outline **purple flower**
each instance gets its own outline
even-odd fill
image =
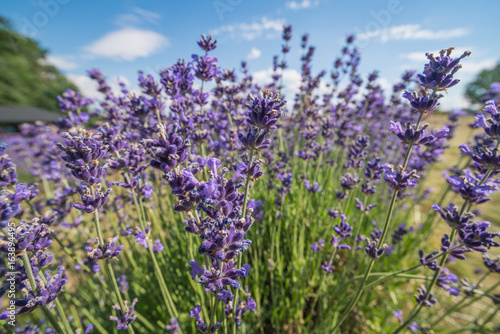
[[[321,265],[322,270],[329,274],[330,273],[332,273],[335,268],[332,264],[331,260],[330,262],[325,261],[324,263],[323,261],[322,267]]]
[[[203,34],[201,40],[200,40],[197,42],[200,47],[201,48],[207,52],[209,52],[215,49],[216,48],[217,40],[214,40],[212,41],[213,36],[211,35],[207,36]]]
[[[494,171],[500,170],[500,157],[497,149],[491,150],[486,147],[475,147],[474,152],[470,150],[467,144],[463,144],[459,146],[459,147],[463,154],[467,155],[472,158],[472,160],[481,165],[485,167],[489,168]]]
[[[82,129],[76,129],[77,135],[73,135],[67,132],[60,135],[64,138],[64,144],[58,143],[56,144],[59,149],[64,152],[62,159],[66,162],[66,166],[70,169],[72,173],[77,179],[81,180],[90,185],[94,185],[100,182],[101,178],[106,174],[106,169],[103,167],[99,167],[99,160],[104,157],[108,149],[108,147],[99,140],[103,134],[94,134],[90,131]]]
[[[313,182],[313,184],[311,185],[309,180],[305,180],[304,183],[304,185],[308,192],[312,193],[316,193],[321,191],[321,188],[317,182]]]
[[[185,162],[188,156],[188,150],[191,145],[188,139],[184,140],[183,138],[176,134],[176,126],[170,134],[167,134],[166,129],[163,125],[158,124],[158,139],[154,140],[145,140],[144,143],[153,159],[150,163],[152,167],[160,170],[164,172],[168,172]]]
[[[393,315],[398,319],[400,323],[403,323],[403,317],[402,319],[403,313],[401,310],[395,310],[397,311],[393,311]]]
[[[395,191],[399,191],[404,189],[408,187],[415,187],[417,183],[416,180],[418,176],[415,170],[408,172],[404,170],[399,171],[399,172],[394,169],[393,165],[387,164],[385,168],[384,179],[386,181],[393,187]]]
[[[402,96],[409,101],[411,106],[415,112],[422,113],[426,114],[435,110],[439,104],[438,100],[440,96],[438,96],[431,98],[429,93],[426,91],[422,91],[418,93],[414,91],[415,92],[409,93],[411,92],[405,92]]]
[[[432,259],[438,254],[437,250],[427,255],[424,254],[423,250],[419,250],[420,259],[420,263],[424,266],[434,271],[438,270],[439,269],[438,262],[436,259]]]
[[[50,238],[50,231],[47,225],[38,223],[38,219],[33,219],[30,223],[24,220],[20,221],[12,232],[14,238],[18,241],[9,240],[9,236],[0,235],[0,252],[7,254],[12,253],[19,254],[26,250],[33,251],[42,251],[52,244],[52,240]]]
[[[118,330],[123,329],[128,329],[129,326],[137,317],[134,313],[135,304],[138,302],[137,298],[135,298],[131,304],[129,308],[128,305],[128,301],[124,301],[125,305],[125,309],[123,311],[120,306],[116,305],[112,307],[117,311],[118,315],[119,316],[110,316],[109,319],[116,322],[117,324],[117,328]]]
[[[483,262],[484,264],[491,272],[496,273],[500,273],[500,257],[498,257],[494,260],[490,259],[486,254],[483,258]]]
[[[440,206],[436,204],[432,205],[432,208],[440,214],[443,219],[447,222],[450,227],[459,229],[465,227],[470,222],[473,215],[469,213],[465,213],[462,215],[459,214],[459,211],[456,205],[451,202],[448,207],[441,208]]]
[[[334,228],[334,231],[338,234],[341,239],[344,239],[353,235],[351,233],[353,229],[346,221],[346,216],[342,214],[340,217],[340,225],[336,225]]]
[[[411,330],[413,333],[417,334],[419,330],[420,327],[419,326],[416,322],[413,322],[406,327]]]
[[[415,295],[415,299],[417,303],[423,306],[428,307],[432,307],[435,303],[436,305],[437,301],[434,297],[434,293],[429,293],[429,297],[426,297],[427,293],[426,287],[422,284],[418,290],[417,288],[417,294]]]
[[[493,239],[500,237],[500,233],[491,232],[487,230],[492,224],[484,220],[483,222],[479,222],[470,224],[463,228],[458,231],[458,236],[461,242],[470,250],[485,253],[492,247],[499,247],[500,244]]]
[[[72,111],[79,110],[83,108],[88,105],[94,103],[91,99],[80,96],[79,92],[71,90],[72,89],[67,89],[61,96],[57,96],[59,103],[59,110],[62,112],[68,113]]]
[[[108,196],[112,190],[108,189],[105,193],[101,191],[101,185],[99,184],[94,185],[95,192],[93,197],[90,189],[86,184],[82,183],[77,187],[77,191],[80,193],[81,197],[82,203],[74,203],[72,206],[81,211],[84,211],[88,213],[92,213],[102,207],[108,200]]]
[[[218,58],[213,56],[205,55],[204,56],[192,55],[192,58],[194,62],[195,66],[194,70],[195,76],[199,79],[203,81],[209,81],[215,78],[220,75],[220,71],[217,66],[218,62]]]
[[[325,241],[322,239],[321,239],[317,241],[319,242],[312,243],[310,247],[313,252],[317,252],[321,251],[325,244]]]
[[[14,185],[18,182],[17,177],[17,171],[16,166],[5,152],[8,146],[5,144],[0,144],[0,189],[9,185]]]
[[[438,91],[445,90],[457,84],[460,81],[452,77],[461,67],[460,60],[470,55],[471,51],[467,51],[457,58],[451,58],[451,54],[454,48],[450,48],[448,49],[444,49],[440,51],[439,56],[435,57],[432,53],[427,53],[426,55],[429,62],[425,67],[423,74],[418,74],[420,85],[426,89],[431,89],[434,91]]]
[[[116,237],[108,239],[107,243],[103,247],[98,244],[98,247],[94,248],[90,247],[86,247],[87,252],[89,257],[93,259],[113,259],[117,257],[120,253],[124,247],[123,245],[117,246],[116,241],[117,243],[118,237],[117,235]]]
[[[478,181],[473,176],[469,175],[465,175],[460,177],[454,175],[450,177],[449,176],[448,181],[453,188],[453,190],[460,194],[463,199],[472,203],[479,204],[485,202],[489,200],[488,196],[492,194],[493,190],[490,186],[486,185],[477,185]]]
[[[197,305],[191,309],[190,312],[190,317],[196,319],[196,325],[197,329],[201,331],[201,332],[205,332],[207,328],[207,326],[203,320],[200,315],[201,311],[201,306],[199,305]]]
[[[251,94],[248,98],[252,101],[252,105],[246,105],[249,110],[248,114],[247,123],[251,126],[253,126],[259,129],[275,129],[278,120],[283,114],[282,109],[287,102],[280,98],[279,94],[270,93],[269,90],[263,89],[263,98],[254,98]]]
[[[180,330],[178,322],[176,318],[171,318],[170,320],[170,324],[168,325],[166,325],[165,329],[171,333],[171,334],[175,334],[179,333]]]
[[[437,279],[436,285],[442,288],[450,293],[450,295],[454,296],[458,296],[460,294],[460,290],[456,287],[451,285],[457,283],[458,283],[458,279],[456,275],[450,273],[448,269],[446,268],[442,268]]]
[[[35,294],[27,278],[21,282],[22,291],[24,295],[24,299],[13,300],[16,307],[15,311],[15,315],[31,312],[36,308],[47,305],[54,300],[62,289],[63,285],[67,282],[63,277],[64,267],[58,267],[58,273],[50,278],[50,271],[46,271],[45,275],[47,283],[42,283],[42,281],[39,277],[36,281],[38,286],[37,289],[39,294]],[[6,320],[11,315],[10,311],[3,311],[0,315],[0,320]]]
[[[355,198],[356,204],[357,202],[356,207],[357,209],[364,212],[367,212],[374,208],[378,206],[378,204],[375,204],[367,205],[366,208],[359,198]]]
[[[367,239],[366,242],[367,242],[367,246],[365,247],[365,251],[369,257],[373,258],[371,259],[376,259],[383,255],[386,250],[387,245],[383,245],[382,247],[378,248],[377,245],[378,244],[376,241]]]
[[[338,249],[346,249],[350,250],[351,248],[350,246],[344,243],[340,243],[338,238],[333,234],[331,234],[331,242],[330,242],[332,246]]]
[[[155,242],[154,246],[153,244],[153,249],[154,253],[160,252],[164,250],[165,248],[164,246],[159,239],[156,239]]]
[[[390,121],[390,129],[403,143],[411,145],[427,145],[431,144],[437,140],[444,137],[445,139],[448,135],[449,129],[447,128],[443,128],[431,135],[428,135],[426,129],[428,126],[428,124],[421,126],[417,131],[409,122],[405,124],[406,129],[404,130],[399,122]]]

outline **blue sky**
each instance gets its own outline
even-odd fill
[[[85,74],[87,69],[98,67],[114,82],[118,76],[135,88],[138,69],[151,74],[174,63],[179,58],[190,59],[192,53],[201,53],[196,43],[200,35],[213,33],[219,42],[214,54],[219,57],[221,68],[239,68],[240,60],[245,59],[257,80],[264,81],[269,79],[273,55],[279,54],[281,46],[281,29],[284,24],[293,24],[292,51],[288,57],[290,68],[285,74],[285,83],[291,93],[298,86],[300,49],[300,35],[309,33],[311,44],[317,46],[313,62],[313,71],[330,70],[348,32],[359,34],[362,55],[361,72],[366,75],[374,69],[379,71],[383,86],[390,86],[406,68],[421,70],[425,61],[424,53],[454,46],[460,52],[471,50],[473,55],[462,63],[464,67],[456,76],[463,80],[443,101],[443,106],[450,108],[465,106],[465,100],[461,97],[466,83],[482,70],[493,67],[500,58],[499,32],[489,27],[496,26],[500,9],[500,1],[432,1],[398,0],[368,1],[300,0],[291,1],[211,0],[204,1],[128,0],[104,1],[100,0],[36,0],[14,1],[0,0],[0,14],[10,19],[18,31],[39,41],[42,46],[50,51],[48,60],[59,68],[88,95],[95,96],[95,88]]]

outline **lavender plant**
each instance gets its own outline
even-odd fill
[[[156,333],[160,332],[181,333],[350,333],[447,332],[464,329],[473,332],[494,332],[498,327],[499,260],[494,257],[498,241],[498,221],[487,222],[487,210],[498,189],[500,130],[496,85],[486,94],[484,113],[477,113],[468,142],[460,146],[460,158],[448,149],[465,136],[459,122],[469,117],[465,111],[451,111],[447,121],[438,108],[448,89],[455,89],[467,52],[457,57],[450,48],[428,56],[423,72],[405,71],[389,93],[382,90],[376,71],[365,75],[358,71],[362,56],[350,34],[330,71],[312,71],[316,49],[305,34],[299,39],[301,86],[294,96],[283,96],[289,51],[295,48],[291,26],[283,26],[281,54],[274,57],[270,83],[255,82],[245,61],[239,69],[221,68],[215,37],[203,35],[198,44],[202,53],[181,59],[157,74],[138,74],[139,91],[133,92],[122,82],[117,92],[98,69],[88,71],[103,97],[93,101],[70,89],[58,98],[62,118],[54,124],[25,124],[20,127],[21,135],[8,140],[8,145],[0,145],[0,275],[2,279],[0,324],[7,333]],[[434,175],[446,168],[441,180]],[[429,185],[443,188],[432,192]],[[438,129],[434,123],[447,123]]]

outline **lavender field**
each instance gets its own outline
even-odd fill
[[[5,333],[353,333],[492,333],[500,331],[500,225],[497,193],[500,183],[500,83],[493,83],[474,110],[444,110],[439,106],[461,85],[459,77],[475,54],[444,45],[440,52],[428,52],[416,71],[402,71],[399,81],[384,91],[377,70],[366,73],[359,70],[363,57],[354,34],[346,35],[344,45],[332,58],[332,68],[313,68],[316,50],[308,34],[296,34],[291,25],[284,25],[275,52],[270,83],[258,81],[244,60],[236,69],[222,68],[216,37],[206,34],[193,43],[199,51],[191,56],[177,49],[179,60],[156,73],[139,72],[137,90],[123,81],[116,90],[101,69],[88,70],[88,77],[95,82],[101,97],[88,97],[73,88],[54,98],[59,106],[58,121],[21,124],[20,133],[3,138],[0,148],[0,332]],[[290,95],[284,75],[289,67],[291,48],[300,48],[298,91]]]

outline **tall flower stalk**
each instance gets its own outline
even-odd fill
[[[334,333],[347,318],[349,314],[357,304],[377,258],[383,254],[383,247],[390,225],[398,194],[406,188],[415,186],[418,176],[415,170],[410,172],[406,171],[413,147],[431,143],[447,133],[449,129],[445,128],[434,134],[430,135],[425,131],[426,126],[421,126],[424,115],[434,111],[439,104],[439,100],[443,95],[437,95],[438,91],[446,90],[459,82],[452,76],[460,69],[459,61],[471,53],[466,51],[461,57],[453,59],[451,55],[453,48],[440,51],[440,56],[436,58],[433,54],[426,54],[429,61],[425,66],[423,74],[419,75],[419,82],[422,88],[421,92],[405,93],[404,97],[409,101],[413,111],[419,114],[417,122],[415,126],[409,123],[406,124],[406,130],[404,130],[399,122],[391,122],[391,130],[403,143],[408,145],[400,171],[395,170],[392,165],[387,165],[384,178],[392,187],[393,191],[380,237],[374,248],[369,250],[372,255],[363,277],[355,294],[333,328]],[[446,254],[441,260],[446,262]]]

